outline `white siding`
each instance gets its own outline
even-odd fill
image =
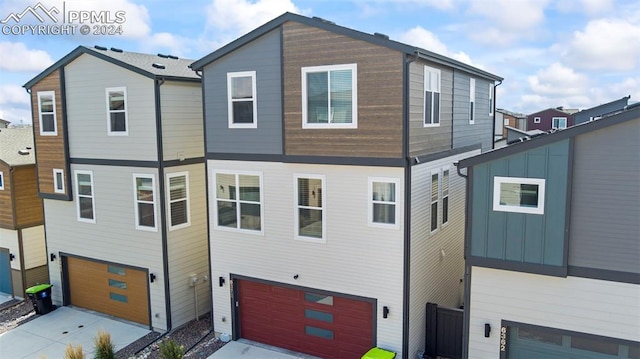
[[[16,230],[12,230],[0,228],[0,247],[8,249],[11,254],[14,254],[16,259],[18,259],[20,254],[18,240],[18,233]],[[12,269],[16,270],[20,270],[20,260],[14,260],[10,262]]]
[[[469,358],[497,358],[499,354],[499,332],[502,320],[506,320],[591,334],[636,341],[640,338],[640,285],[573,277],[562,278],[478,267],[472,267],[469,342]],[[489,323],[492,329],[490,337],[484,338],[484,323]]]
[[[463,159],[480,153],[479,149],[412,167],[411,194],[411,232],[409,334],[409,357],[415,357],[416,353],[425,350],[424,342],[426,317],[425,308],[428,301],[444,307],[458,308],[461,304],[464,290],[461,280],[464,276],[464,260],[465,192],[465,179],[459,176],[453,163]],[[438,229],[431,234],[431,176],[432,172],[439,172]],[[449,218],[447,224],[442,225],[442,168],[449,169]]]
[[[195,303],[197,293],[198,311],[198,316],[210,312],[210,294],[209,281],[205,279],[209,272],[208,262],[207,217],[205,183],[205,166],[203,162],[202,164],[167,168],[167,173],[188,172],[189,184],[190,226],[168,231],[168,244],[172,319],[172,327],[177,327],[196,317]],[[196,274],[198,279],[195,287],[190,287],[188,281],[190,274]],[[170,208],[167,194],[167,227],[170,223]],[[168,187],[168,181],[164,185]]]
[[[215,190],[212,186],[215,170],[259,171],[263,173],[264,215],[263,223],[264,235],[244,234],[227,230],[218,230],[211,224],[212,279],[223,275],[228,281],[230,273],[299,286],[314,288],[377,299],[377,345],[398,352],[398,357],[402,357],[402,298],[404,213],[398,217],[399,227],[386,229],[368,226],[368,177],[397,177],[399,185],[398,193],[404,193],[403,168],[293,164],[261,162],[208,161],[210,206],[215,207]],[[326,243],[315,243],[294,239],[294,174],[325,175]],[[217,331],[231,333],[230,284],[220,288],[217,284],[213,287],[215,327]],[[382,316],[383,305],[390,307],[390,316],[385,320]],[[399,197],[397,205],[403,208],[405,198]],[[210,210],[210,222],[215,223],[212,210]],[[292,279],[295,274],[300,275],[297,280]]]
[[[22,230],[22,235],[25,269],[29,269],[45,265],[47,264],[47,258],[44,231],[44,225],[26,228]]]
[[[157,158],[154,83],[151,79],[87,54],[83,54],[65,67],[66,99],[70,157],[75,158],[137,160],[155,161]],[[126,99],[128,136],[109,136],[107,124],[107,103],[105,89],[111,87],[126,87]]]
[[[204,145],[201,83],[188,83],[171,81],[167,81],[160,88],[161,98],[163,142],[163,148],[164,160],[173,160],[180,159],[181,154],[184,158],[204,157]]]

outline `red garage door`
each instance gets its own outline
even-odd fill
[[[244,280],[237,280],[238,306],[240,321],[240,336],[247,339],[325,358],[359,358],[368,350],[374,346],[373,335],[373,326],[374,308],[371,302],[356,300],[334,295],[328,295],[318,291],[297,289]]]

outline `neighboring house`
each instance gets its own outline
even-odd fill
[[[467,267],[466,330],[469,358],[640,358],[640,220],[640,106],[630,107],[626,111],[464,160],[459,163],[459,168],[466,168],[468,197],[467,210],[466,259]]]
[[[31,128],[1,128],[0,133],[0,292],[18,297],[24,297],[26,289],[34,285],[49,282],[43,220],[43,211],[42,200],[38,197],[35,162],[35,157],[33,149],[33,137]]]
[[[512,112],[510,111],[498,108],[496,112],[494,130],[494,134],[496,145],[495,147],[503,147],[501,146],[507,143],[504,141],[507,137],[507,127],[515,128],[516,129],[525,130],[526,124],[526,117],[524,114]]]
[[[215,330],[220,332],[326,358],[358,358],[375,345],[397,352],[399,358],[411,358],[424,349],[426,302],[457,308],[461,303],[463,270],[464,180],[458,176],[452,163],[492,147],[494,82],[502,79],[482,70],[418,48],[392,41],[382,34],[371,35],[342,27],[328,21],[286,13],[192,64],[203,76],[211,251]]]
[[[553,129],[565,129],[573,125],[573,115],[563,111],[561,107],[557,108],[550,108],[528,115],[526,122],[526,131],[536,130],[549,131]]]
[[[31,94],[40,198],[44,198],[47,244],[54,304],[82,307],[141,323],[161,332],[178,326],[209,310],[208,257],[205,174],[200,77],[187,67],[192,61],[166,55],[148,55],[101,47],[91,48],[80,46],[24,85]]]
[[[542,135],[548,134],[549,133],[541,130],[536,130],[526,131],[519,129],[506,126],[506,136],[504,145],[508,145],[517,142],[522,142],[533,138]]]
[[[573,115],[574,119],[574,124],[578,124],[594,120],[599,118],[605,115],[610,114],[614,112],[623,110],[628,104],[631,95],[603,104],[587,109],[578,112]]]
[[[10,123],[10,121],[5,121],[7,120],[0,119],[0,128],[7,128]]]

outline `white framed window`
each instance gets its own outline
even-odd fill
[[[215,191],[216,195],[215,220],[215,226],[220,229],[227,229],[243,231],[248,233],[263,234],[263,194],[262,173],[258,172],[245,172],[217,171],[215,174]]]
[[[399,226],[398,219],[399,208],[397,200],[398,196],[399,180],[394,178],[369,178],[369,200],[368,217],[370,225],[385,227],[392,227],[396,228]]]
[[[357,64],[352,64],[308,67],[302,67],[302,128],[357,128]]]
[[[4,176],[2,171],[0,171],[0,190],[4,190]]]
[[[539,124],[541,123],[541,118],[539,117],[534,117],[534,123]]]
[[[475,104],[475,96],[476,98],[475,89],[475,80],[474,78],[470,78],[470,84],[469,91],[470,95],[469,114],[469,124],[474,124],[475,122],[475,115],[476,111]]]
[[[157,230],[156,217],[156,200],[155,179],[155,175],[151,174],[133,174],[135,217],[136,222],[135,225],[136,229],[142,230],[155,231]]]
[[[64,182],[64,171],[61,169],[53,169],[54,190],[55,193],[60,193],[64,194],[65,193]]]
[[[127,101],[127,94],[126,87],[116,87],[112,88],[106,88],[105,93],[106,93],[107,111],[107,120],[108,134],[114,136],[124,136],[128,135],[128,120],[127,112],[128,108]]]
[[[567,118],[565,117],[553,117],[552,120],[552,128],[555,129],[566,129],[567,127]]]
[[[227,73],[228,112],[228,124],[229,128],[257,128],[257,104],[256,81],[256,71],[249,71],[245,72],[233,72]]]
[[[55,103],[55,91],[43,91],[37,93],[39,117],[40,136],[57,136],[56,104]]]
[[[424,66],[424,102],[423,121],[424,127],[432,127],[440,125],[440,103],[441,81],[441,71],[437,69],[428,66]]]
[[[190,226],[189,186],[189,177],[188,172],[179,172],[177,173],[170,173],[166,175],[167,191],[167,197],[169,200],[169,230],[174,230]]]
[[[295,206],[294,222],[296,226],[295,233],[297,239],[324,242],[326,241],[326,219],[325,201],[324,197],[325,193],[325,176],[319,175],[294,174],[295,201]]]
[[[508,126],[509,124],[509,118],[504,118],[504,126]]]
[[[493,83],[490,83],[488,84],[489,88],[489,116],[491,116],[493,115],[494,107],[494,88]]]
[[[444,225],[448,223],[449,213],[449,195],[450,177],[450,173],[449,168],[445,168],[442,172],[442,185],[441,183],[442,191],[442,224]]]
[[[76,195],[77,217],[78,221],[90,223],[96,223],[95,212],[94,187],[93,176],[93,171],[77,170],[74,171],[76,182]]]
[[[431,177],[431,194],[430,223],[430,228],[431,232],[435,232],[438,228],[438,209],[439,187],[439,171],[437,172],[432,172]]]
[[[545,179],[533,178],[501,177],[497,176],[494,179],[493,210],[497,211],[521,213],[534,214],[544,214],[545,192]]]

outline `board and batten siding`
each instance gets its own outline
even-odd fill
[[[403,168],[293,164],[266,162],[209,161],[207,166],[209,173],[210,232],[212,267],[212,278],[225,277],[228,281],[230,273],[287,284],[377,299],[377,345],[396,352],[402,358],[402,298],[404,215],[402,209],[404,205]],[[217,228],[214,208],[216,204],[214,181],[216,170],[233,171],[255,171],[263,174],[263,224],[264,234],[250,234]],[[295,207],[294,174],[325,176],[324,209],[326,213],[326,244],[295,239]],[[368,225],[368,177],[381,177],[398,179],[398,189],[397,205],[400,210],[397,219],[399,226],[392,228],[373,227]],[[230,305],[230,285],[218,286],[213,287],[214,314],[216,331],[232,333],[232,309]],[[383,305],[390,308],[389,318],[383,319]],[[300,276],[296,280],[292,277],[296,274]]]
[[[411,156],[415,156],[427,153],[434,153],[450,149],[452,145],[452,132],[453,116],[452,112],[453,106],[453,71],[449,68],[424,61],[420,59],[410,64],[409,85],[409,123],[410,129],[409,137],[410,141],[409,145],[409,149]],[[424,104],[425,100],[424,79],[424,69],[425,65],[440,70],[441,76],[440,111],[440,125],[435,127],[424,127]]]
[[[189,180],[189,215],[190,225],[186,227],[168,230],[167,235],[169,257],[168,261],[172,312],[172,326],[177,327],[191,320],[196,318],[196,313],[201,316],[211,310],[209,281],[205,280],[205,276],[209,275],[206,196],[205,175],[205,163],[170,168],[165,169],[167,174],[187,171]],[[198,279],[195,287],[189,286],[188,278],[191,274],[196,274]],[[170,208],[167,190],[167,226],[170,226]],[[167,180],[166,187],[170,186]],[[198,304],[197,310],[194,303]]]
[[[0,170],[3,174],[4,189],[0,191],[0,228],[15,228],[14,219],[14,214],[13,207],[14,209],[12,194],[12,181],[10,180],[11,174],[11,167],[4,162],[0,160]]]
[[[572,195],[569,238],[569,265],[574,266],[632,273],[640,273],[640,207],[638,203],[640,199],[640,118],[575,137],[574,148]]]
[[[205,104],[207,152],[212,153],[278,154],[282,154],[282,94],[280,30],[274,30],[211,63],[204,67],[203,76],[203,83],[205,94]],[[257,128],[229,128],[228,113],[227,73],[251,71],[256,71],[257,123]]]
[[[15,255],[16,258],[20,258],[20,253],[18,239],[18,231],[16,230],[0,228],[0,248],[4,248],[8,249],[10,253]],[[11,268],[15,270],[20,270],[20,260],[14,260],[10,262]]]
[[[627,340],[636,341],[640,338],[640,323],[637,316],[640,311],[640,285],[573,277],[563,278],[478,267],[472,267],[469,337],[469,359],[499,358],[501,320],[505,320],[584,333]],[[484,324],[489,323],[492,329],[489,339],[484,337]]]
[[[156,218],[158,222],[158,232],[137,230],[135,226],[135,214],[133,174],[155,174],[156,198],[159,194],[157,169],[148,168],[82,165],[72,165],[72,171],[77,170],[93,171],[93,182],[94,204],[96,224],[77,221],[76,198],[69,202],[45,199],[45,216],[48,253],[57,253],[62,252],[72,255],[137,267],[146,268],[157,276],[157,280],[149,285],[152,317],[152,326],[160,330],[166,330],[166,320],[161,233],[162,229],[159,222],[159,202],[156,202]],[[52,296],[55,304],[62,305],[61,257],[60,254],[55,262],[50,262],[50,276],[53,287]],[[73,176],[72,181],[73,186],[77,180]]]
[[[44,225],[31,227],[22,229],[23,255],[25,268],[26,270],[37,267],[42,266],[47,264],[47,258],[45,240]]]
[[[163,161],[190,158],[204,157],[203,121],[202,112],[202,92],[200,83],[192,83],[173,81],[166,81],[160,88],[161,117],[163,145]]]
[[[157,147],[155,99],[153,80],[114,64],[97,58],[89,54],[83,54],[65,66],[65,78],[70,158],[131,160],[144,161],[158,161]],[[126,87],[127,135],[108,135],[106,88]]]
[[[474,125],[469,123],[470,115],[470,75],[455,69],[453,76],[453,148],[482,144],[482,152],[492,149],[493,139],[493,116],[489,116],[489,81],[487,80],[475,77],[475,121]]]
[[[464,237],[466,180],[458,175],[454,163],[465,158],[479,154],[480,150],[475,150],[411,167],[411,237],[409,327],[409,358],[414,357],[417,352],[425,350],[425,343],[426,303],[431,302],[444,307],[457,308],[462,304],[464,268]],[[449,168],[449,209],[448,224],[442,224],[442,184],[439,190],[438,217],[438,229],[431,233],[431,173],[439,173],[440,185],[442,181],[442,170]]]

